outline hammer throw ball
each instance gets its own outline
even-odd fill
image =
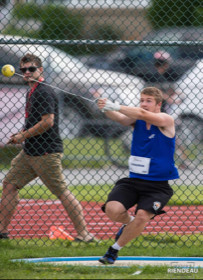
[[[12,77],[15,73],[15,69],[12,65],[6,64],[8,65],[4,65],[1,70],[2,74],[7,77]]]

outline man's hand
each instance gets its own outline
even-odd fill
[[[12,135],[7,143],[8,144],[19,144],[23,142],[24,142],[25,138],[23,134],[23,132],[19,132],[19,133]]]
[[[99,109],[103,112],[110,111],[119,111],[120,109],[120,104],[111,102],[110,100],[106,99],[99,99],[98,101],[98,105]]]

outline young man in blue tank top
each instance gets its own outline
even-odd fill
[[[119,250],[133,239],[140,235],[149,221],[157,215],[165,213],[162,209],[167,203],[173,194],[173,191],[168,182],[168,180],[179,178],[178,171],[174,164],[175,141],[175,127],[174,120],[170,115],[161,112],[161,108],[163,97],[161,91],[154,87],[147,87],[141,92],[140,101],[140,107],[133,107],[125,106],[112,102],[106,98],[98,100],[98,106],[106,115],[110,119],[116,121],[125,126],[134,126],[131,153],[129,160],[129,178],[124,178],[118,181],[108,196],[108,198],[102,209],[112,221],[121,222],[123,225],[116,235],[114,244],[110,246],[105,255],[99,261],[105,264],[113,264],[117,258]],[[134,217],[129,214],[127,210],[136,205],[137,205]]]

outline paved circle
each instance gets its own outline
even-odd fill
[[[176,267],[182,267],[203,268],[203,257],[162,257],[140,256],[120,256],[114,265],[107,266],[110,267],[115,267],[122,266],[128,267],[134,265],[144,266],[147,265],[164,265]],[[45,263],[57,265],[74,265],[97,266],[106,266],[98,262],[100,256],[91,256],[89,257],[58,257],[38,258],[16,259],[11,261],[23,261],[29,263]]]

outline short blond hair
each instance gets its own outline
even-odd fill
[[[148,87],[144,88],[141,92],[141,94],[150,95],[148,96],[153,96],[155,99],[157,104],[163,101],[163,94],[161,90],[155,87]]]

